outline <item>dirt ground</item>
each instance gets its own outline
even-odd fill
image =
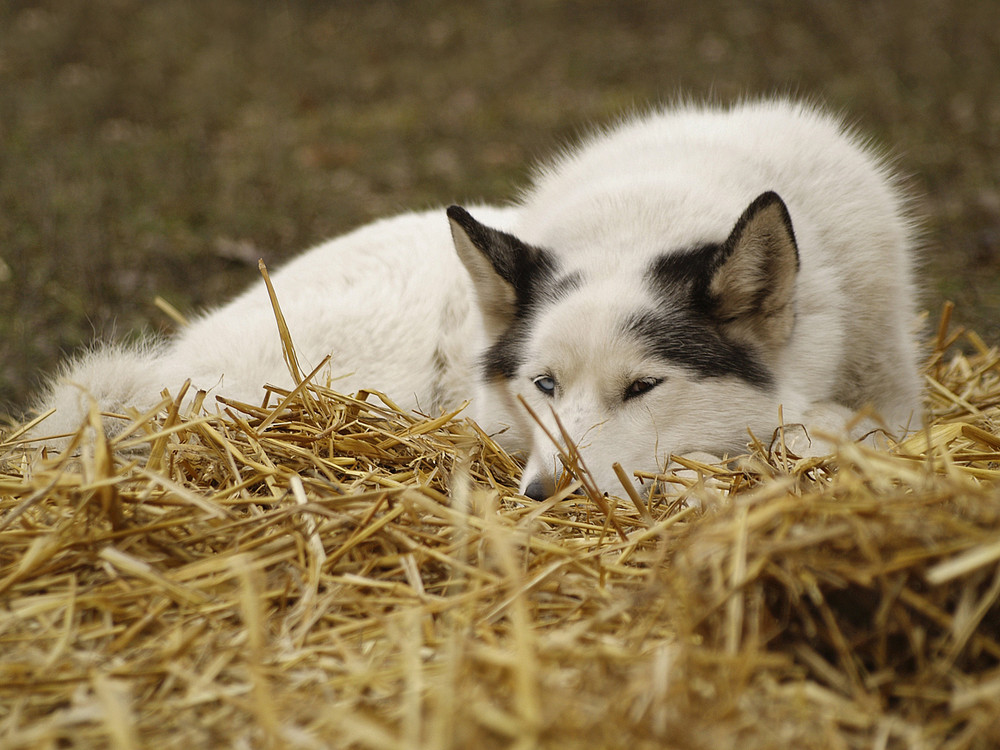
[[[130,337],[143,330],[170,330],[170,320],[152,304],[159,295],[186,313],[222,301],[255,278],[258,256],[273,265],[314,243],[379,215],[471,198],[503,200],[524,182],[528,164],[590,123],[607,122],[624,110],[682,97],[728,99],[744,94],[791,91],[841,109],[894,154],[911,179],[926,226],[925,304],[934,316],[945,297],[957,301],[959,318],[993,342],[1000,338],[1000,36],[994,0],[847,2],[584,2],[580,1],[319,3],[303,0],[253,4],[234,0],[103,0],[97,3],[7,1],[0,5],[0,412],[17,413],[59,359],[98,337]]]

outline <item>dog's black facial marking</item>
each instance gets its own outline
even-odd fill
[[[556,276],[554,263],[534,270],[523,290],[518,289],[514,319],[504,332],[482,355],[481,366],[487,379],[503,378],[512,380],[523,360],[522,346],[530,331],[532,321],[542,303],[550,303],[562,298],[580,287],[582,279],[578,273]]]
[[[651,288],[656,298],[673,300],[686,306],[700,317],[718,323],[728,322],[716,316],[716,301],[709,292],[709,285],[714,274],[727,257],[729,250],[724,244],[707,243],[692,248],[660,256],[651,264],[649,277]]]
[[[571,292],[581,288],[582,284],[582,275],[578,272],[574,272],[557,277],[553,277],[551,281],[543,291],[546,299],[551,300],[555,300],[560,299],[566,296]]]
[[[767,389],[773,387],[773,376],[756,349],[727,337],[722,329],[730,321],[718,318],[718,304],[709,291],[711,279],[731,251],[725,244],[707,243],[692,248],[663,255],[652,261],[648,278],[654,298],[663,300],[658,309],[633,315],[626,321],[625,330],[635,336],[655,354],[692,370],[705,377],[736,376],[755,386]]]
[[[511,379],[515,376],[518,368],[523,360],[523,355],[520,345],[521,336],[518,336],[518,332],[526,332],[527,325],[520,321],[515,321],[500,338],[496,341],[483,353],[480,364],[485,377],[491,380],[500,378]]]
[[[693,371],[703,377],[737,377],[758,388],[769,389],[773,387],[773,375],[752,350],[725,339],[712,323],[694,310],[669,309],[665,308],[634,314],[627,319],[623,327],[625,333],[636,338],[656,356]]]
[[[649,276],[653,290],[661,297],[676,294],[678,290],[697,291],[704,291],[711,275],[722,261],[724,254],[724,246],[717,244],[703,244],[692,248],[659,256],[651,263]]]

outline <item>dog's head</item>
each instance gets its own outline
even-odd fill
[[[668,455],[694,451],[731,452],[746,444],[747,426],[776,417],[771,399],[761,398],[774,390],[773,360],[792,332],[798,255],[788,209],[776,193],[764,193],[752,202],[723,241],[665,252],[637,265],[611,261],[603,268],[573,266],[573,247],[538,248],[504,232],[484,226],[457,205],[448,210],[456,249],[470,276],[490,343],[480,360],[483,379],[511,405],[520,396],[538,419],[526,431],[531,437],[521,491],[538,499],[550,493],[562,469],[558,457],[564,434],[576,447],[601,490],[615,492],[617,481],[611,465],[618,461],[629,471],[660,471]],[[524,409],[513,418],[527,420]]]

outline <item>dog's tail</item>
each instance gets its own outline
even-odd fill
[[[52,411],[23,437],[61,451],[89,419],[93,403],[103,415],[104,431],[112,436],[124,428],[126,421],[109,415],[120,415],[133,408],[143,411],[159,403],[164,380],[164,348],[161,342],[152,340],[133,345],[103,345],[87,352],[67,364],[53,380],[32,411],[38,415]]]

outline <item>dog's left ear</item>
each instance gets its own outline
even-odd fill
[[[470,275],[489,333],[494,336],[502,333],[513,319],[519,307],[528,304],[534,287],[553,270],[553,262],[548,253],[525,243],[512,235],[486,226],[478,222],[465,209],[452,205],[447,211],[457,254]]]
[[[799,266],[799,258],[790,216],[784,201],[774,192],[766,192],[756,198],[744,212],[720,250],[717,262],[709,278],[706,290],[712,314],[727,335],[735,339],[773,350],[785,343],[790,335],[794,322],[794,302],[795,282]]]

